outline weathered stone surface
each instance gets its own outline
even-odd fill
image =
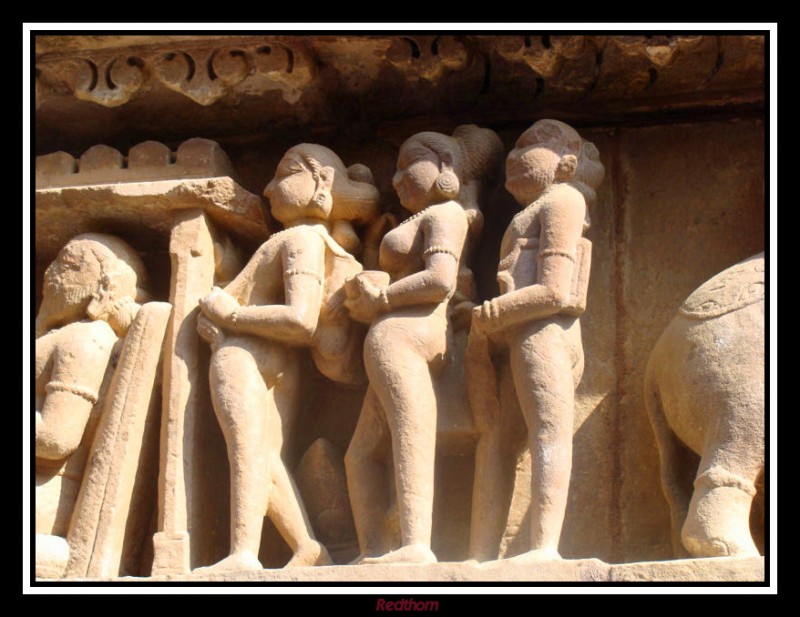
[[[570,127],[558,121],[541,120],[521,135],[506,162],[506,187],[524,209],[514,216],[502,240],[498,273],[500,295],[474,308],[467,360],[470,377],[470,403],[480,435],[476,457],[476,479],[473,498],[472,555],[480,559],[497,557],[507,517],[505,506],[511,503],[517,452],[524,447],[520,435],[527,425],[530,457],[529,550],[517,559],[547,560],[557,556],[572,467],[572,444],[575,389],[583,374],[584,362],[578,317],[585,311],[592,245],[581,236],[588,226],[588,202],[593,205],[605,172],[594,144],[585,141]],[[494,346],[508,349],[509,360],[496,365]],[[502,391],[513,388],[515,396]]]
[[[170,238],[170,254],[172,261],[170,299],[173,309],[166,337],[163,373],[164,377],[159,488],[158,533],[156,533],[153,574],[168,574],[188,572],[192,569],[192,557],[203,553],[197,548],[205,543],[201,530],[206,526],[197,523],[210,511],[202,504],[201,477],[194,451],[201,423],[199,419],[209,400],[201,343],[196,335],[195,324],[199,313],[198,302],[213,287],[215,267],[213,242],[208,222],[202,209],[189,209],[175,213]],[[192,530],[197,532],[197,538],[190,537]]]
[[[133,147],[126,160],[118,150],[104,146],[94,146],[78,160],[63,152],[46,155],[37,160],[36,201],[37,251],[42,259],[55,254],[69,237],[88,230],[124,230],[128,233],[134,231],[163,250],[171,228],[171,212],[181,209],[202,208],[219,228],[232,232],[242,241],[249,243],[263,239],[268,234],[268,225],[260,198],[244,189],[234,179],[236,175],[227,156],[215,141],[192,138],[180,145],[174,155],[158,142],[146,142]]]
[[[703,284],[689,296],[657,342],[648,362],[644,388],[644,400],[660,453],[662,489],[670,507],[675,555],[686,552],[695,557],[755,556],[759,554],[750,532],[750,515],[758,479],[764,469],[765,435],[765,313],[765,261],[762,253],[730,267]],[[686,454],[687,447],[701,459],[694,470],[695,458]],[[688,483],[693,479],[693,491]]]
[[[160,421],[160,395],[155,385],[160,381],[159,369],[166,325],[172,308],[168,303],[147,303],[141,308],[128,333],[107,396],[107,403],[97,427],[92,450],[67,536],[70,548],[70,558],[65,575],[72,578],[120,574],[138,569],[140,548],[149,541],[151,517],[155,511],[158,450],[157,444]]]
[[[671,558],[669,511],[660,490],[658,452],[650,427],[642,395],[647,359],[661,333],[689,294],[713,275],[763,249],[765,234],[763,124],[755,120],[644,128],[623,132],[619,137],[619,153],[616,179],[617,219],[617,282],[618,364],[621,378],[615,447],[618,457],[619,477],[617,509],[621,551],[618,561]]]
[[[727,558],[693,559],[611,565],[609,580],[613,582],[676,582],[693,581],[716,582],[756,582],[765,580],[765,562],[763,557],[751,557],[749,558]]]
[[[334,222],[368,222],[377,214],[380,194],[372,184],[350,177],[372,178],[368,168],[346,168],[337,155],[327,148],[313,144],[299,144],[286,152],[265,192],[270,199],[272,215],[287,227],[262,244],[242,271],[225,289],[216,287],[200,301],[201,312],[196,331],[211,347],[209,380],[214,408],[226,439],[231,475],[231,541],[229,557],[199,570],[208,572],[263,568],[258,558],[264,517],[271,520],[294,553],[286,567],[332,564],[328,550],[316,540],[309,518],[297,488],[286,466],[286,444],[293,438],[301,391],[301,349],[308,349],[317,369],[331,380],[355,387],[365,382],[361,354],[364,329],[349,320],[343,309],[345,279],[362,271],[361,264],[336,241]],[[359,244],[355,231],[346,240]]]
[[[478,564],[474,562],[415,565],[404,564],[382,565],[366,565],[355,568],[344,566],[252,571],[226,574],[156,577],[149,579],[128,578],[115,580],[146,583],[150,581],[169,582],[193,581],[220,582],[266,582],[275,583],[344,581],[355,584],[362,582],[439,582],[443,583],[474,582],[553,582],[594,583],[718,582],[723,583],[764,581],[764,558],[716,558],[624,564],[608,564],[597,559],[573,560],[524,565],[507,560]]]
[[[412,215],[384,236],[380,251],[380,271],[367,271],[351,277],[345,284],[346,304],[351,319],[371,325],[364,346],[364,358],[369,384],[359,420],[345,458],[350,496],[361,553],[357,563],[430,563],[438,559],[431,549],[434,502],[435,463],[439,423],[440,395],[465,384],[462,375],[444,368],[455,356],[459,313],[465,322],[476,301],[469,265],[484,222],[481,210],[487,189],[492,188],[503,147],[495,132],[469,125],[456,128],[452,137],[430,131],[413,135],[401,146],[393,182],[402,206]],[[391,455],[391,462],[387,478],[385,459]],[[394,477],[394,490],[387,489]]]
[[[127,534],[137,550],[142,544],[141,521],[149,522],[153,493],[144,488],[153,470],[150,464],[155,453],[144,425],[154,426],[151,410],[168,306],[159,303],[144,309],[138,304],[147,297],[145,267],[131,247],[117,237],[84,233],[68,242],[47,270],[43,299],[36,321],[36,404],[35,411],[37,576],[52,577],[138,573],[138,564],[124,563],[123,545]]]
[[[603,580],[759,580],[764,560],[712,559],[656,563],[622,563],[671,558],[669,510],[659,487],[657,450],[643,400],[644,368],[658,336],[692,290],[719,271],[764,248],[764,36],[660,35],[563,35],[441,36],[290,36],[36,37],[36,115],[36,232],[35,299],[41,301],[45,268],[72,236],[89,231],[118,234],[136,249],[151,274],[151,298],[172,301],[189,333],[173,345],[180,365],[170,379],[180,393],[162,409],[172,420],[162,440],[171,479],[162,485],[162,503],[170,503],[154,538],[121,557],[129,573],[149,573],[155,552],[156,571],[180,573],[220,561],[230,547],[230,468],[225,438],[211,402],[207,373],[211,352],[196,335],[197,300],[215,285],[227,288],[273,227],[257,195],[287,149],[302,141],[326,144],[347,160],[368,160],[372,173],[353,167],[346,174],[390,195],[398,148],[419,130],[449,134],[461,121],[495,128],[508,152],[523,129],[542,116],[566,120],[597,145],[607,172],[586,236],[592,246],[592,269],[581,326],[586,368],[574,397],[572,468],[558,552],[571,562],[535,565],[546,581],[598,577]],[[452,314],[453,333],[434,389],[438,407],[430,547],[441,562],[467,559],[482,516],[492,518],[492,498],[472,487],[483,467],[474,455],[478,425],[469,410],[467,390],[480,385],[467,374],[464,314]],[[327,378],[352,366],[303,351],[296,421],[282,453],[287,469],[323,489],[300,488],[311,528],[340,564],[357,557],[356,541],[323,539],[327,507],[342,511],[342,472],[336,461],[350,444],[365,396],[364,387],[343,385]],[[497,274],[502,235],[519,207],[504,189],[480,201],[486,218],[470,275],[458,276],[458,293],[473,303],[498,297]],[[515,557],[531,548],[531,454],[527,448],[509,459],[511,488],[489,482],[492,492],[513,492],[507,520],[491,542],[503,557]],[[70,522],[49,493],[77,499],[79,484],[61,481],[37,486],[37,526],[42,574],[59,577],[69,557],[63,537],[43,535]],[[380,221],[335,221],[329,235],[368,269],[380,269],[380,238],[406,216],[392,196]],[[375,508],[385,520],[386,545],[402,544],[390,449],[381,447],[382,489],[389,499]],[[263,519],[257,558],[266,568],[278,568],[290,561],[291,551],[270,518]],[[507,360],[497,356],[495,366],[502,412],[516,414],[515,437],[524,439],[526,431]],[[774,488],[758,479],[750,525],[756,548],[765,553],[764,507]],[[355,581],[378,566],[242,574],[301,578],[337,576]],[[431,571],[386,566],[389,576],[473,576],[450,567],[471,564],[439,564]],[[170,264],[170,238],[186,216],[203,222],[195,236],[175,245]],[[492,576],[515,578],[514,561],[486,563]],[[687,315],[708,312],[707,295],[688,306]],[[303,453],[316,441],[337,449],[314,447],[298,468]],[[348,536],[337,513],[336,536]],[[211,135],[224,146],[190,138]],[[149,527],[142,510],[136,529]],[[386,353],[401,348],[393,336]]]
[[[276,126],[294,130],[307,126],[342,126],[351,120],[359,123],[367,115],[386,121],[424,115],[455,124],[473,121],[476,109],[488,121],[512,119],[524,123],[559,110],[575,121],[621,118],[620,100],[638,113],[717,107],[763,106],[765,36],[761,35],[510,35],[454,35],[431,33],[402,36],[331,36],[301,37],[286,35],[107,37],[36,37],[37,99],[38,150],[43,153],[66,147],[79,149],[118,134],[141,140],[157,135],[183,135],[200,121],[215,126],[215,134],[271,134]],[[46,143],[56,129],[62,144]]]

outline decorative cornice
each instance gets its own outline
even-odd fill
[[[552,91],[573,92],[599,97],[606,95],[625,97],[643,95],[652,89],[669,94],[695,94],[699,91],[732,86],[750,89],[763,88],[764,52],[765,36],[718,36],[714,35],[648,36],[549,36],[502,36],[482,41],[484,52],[509,62],[526,65],[538,79],[540,88]]]
[[[204,106],[210,105],[229,93],[236,86],[247,78],[263,90],[277,89],[282,91],[283,98],[290,103],[297,101],[301,95],[304,87],[312,78],[312,65],[303,46],[276,42],[260,44],[192,47],[187,45],[178,45],[168,48],[118,51],[111,49],[98,50],[87,53],[77,52],[72,58],[61,55],[39,57],[36,66],[36,88],[37,108],[48,95],[72,91],[75,97],[109,107],[116,107],[151,89],[157,83],[182,94]]]
[[[459,123],[525,123],[538,116],[562,117],[579,124],[640,122],[643,117],[664,114],[716,113],[725,110],[757,114],[765,103],[765,35],[693,35],[689,36],[523,35],[380,35],[132,37],[65,37],[66,41],[37,41],[36,74],[36,150],[42,153],[57,150],[83,151],[93,143],[128,143],[156,137],[175,144],[197,134],[240,139],[300,131],[309,140],[314,134],[363,129],[367,124],[387,126],[416,119],[445,130]]]

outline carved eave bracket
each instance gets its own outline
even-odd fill
[[[756,35],[728,36],[706,35],[657,35],[653,36],[557,35],[481,37],[484,53],[512,64],[522,64],[530,70],[537,83],[536,97],[546,94],[554,100],[573,94],[599,99],[648,100],[652,96],[674,95],[713,98],[712,92],[724,89],[739,91],[757,91],[764,86],[764,36]]]
[[[36,158],[36,210],[37,251],[42,259],[54,255],[69,238],[86,231],[110,231],[128,228],[164,238],[169,238],[173,211],[196,208],[201,208],[220,229],[230,231],[243,241],[258,242],[268,237],[269,229],[261,198],[240,186],[227,156],[216,142],[202,139],[184,141],[174,153],[162,143],[150,141],[133,146],[125,157],[114,148],[102,145],[91,147],[78,160],[63,151]]]
[[[386,58],[390,64],[403,74],[405,78],[412,82],[422,79],[431,82],[436,82],[450,74],[466,70],[471,66],[477,55],[473,47],[464,37],[448,36],[428,36],[406,36],[396,37],[391,43],[386,52]]]
[[[38,108],[46,97],[71,91],[76,98],[108,107],[119,106],[160,85],[179,93],[204,106],[211,105],[230,93],[241,84],[242,91],[251,92],[280,90],[285,101],[292,103],[297,102],[313,76],[313,65],[303,45],[272,42],[237,45],[183,46],[165,49],[100,50],[69,58],[44,55],[36,59],[36,103]]]

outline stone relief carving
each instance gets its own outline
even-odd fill
[[[491,507],[510,503],[509,479],[513,477],[513,455],[521,445],[518,436],[526,433],[517,416],[492,396],[499,382],[509,383],[509,378],[498,379],[490,355],[490,346],[506,349],[510,359],[500,370],[509,370],[527,432],[527,443],[531,452],[531,551],[514,559],[521,560],[559,559],[558,546],[565,510],[571,471],[574,392],[584,370],[579,318],[585,309],[592,245],[582,236],[588,226],[587,200],[590,204],[605,173],[596,148],[563,122],[542,119],[522,134],[508,157],[506,167],[506,188],[524,209],[514,217],[502,241],[498,277],[501,295],[474,309],[469,354],[471,404],[481,435],[476,462],[476,498],[486,504],[483,516],[473,523],[472,550],[477,558],[496,557],[500,530],[491,518],[502,519]]]
[[[345,386],[367,387],[356,431],[345,459],[347,487],[342,486],[341,456],[322,438],[310,448],[299,467],[313,491],[319,475],[330,489],[315,496],[314,510],[333,538],[357,530],[361,564],[435,562],[431,539],[439,387],[447,361],[466,366],[470,411],[478,434],[469,553],[479,561],[496,559],[510,500],[517,454],[526,444],[532,452],[531,550],[515,559],[521,563],[557,559],[571,470],[573,398],[584,367],[579,318],[586,307],[592,245],[583,236],[604,170],[596,148],[563,122],[542,119],[521,135],[507,161],[506,187],[522,207],[503,237],[498,274],[501,295],[480,305],[469,265],[483,227],[483,192],[503,148],[493,131],[462,125],[451,136],[421,132],[403,143],[394,182],[401,204],[413,214],[399,225],[391,214],[378,215],[379,196],[370,169],[360,164],[348,167],[328,148],[304,143],[287,151],[266,191],[273,217],[286,227],[263,243],[240,273],[239,249],[228,235],[215,236],[213,255],[217,287],[200,301],[199,334],[211,347],[210,380],[214,411],[224,432],[231,469],[231,555],[200,573],[258,569],[262,519],[269,516],[295,554],[288,566],[331,565],[327,549],[318,542],[296,484],[281,455],[295,427],[304,348],[322,375]],[[748,522],[755,488],[763,479],[763,253],[719,274],[688,298],[653,352],[647,374],[647,402],[661,457],[664,492],[670,504],[676,554],[698,556],[758,556]],[[94,500],[85,487],[93,436],[101,432],[117,378],[149,394],[158,377],[114,377],[142,314],[144,268],[136,254],[119,239],[92,233],[70,241],[45,275],[44,299],[36,324],[37,577],[117,575],[98,565],[108,547],[90,556],[85,549],[98,532],[70,521],[70,514]],[[74,186],[151,178],[192,180],[192,153],[212,158],[206,140],[189,140],[175,152],[151,141],[132,148],[127,157],[107,146],[94,146],[78,159],[62,152],[37,159],[37,183],[53,200],[68,197]],[[246,57],[232,52],[223,59],[210,53],[205,64],[234,77]],[[684,445],[702,456],[693,491],[687,481]],[[142,336],[151,358],[161,346],[163,323]],[[205,82],[174,78],[178,88],[215,93]],[[453,340],[470,332],[466,357]],[[233,209],[237,201],[220,189],[218,201]],[[233,174],[230,163],[215,143],[219,165]],[[717,361],[730,346],[737,351],[730,364]],[[58,362],[61,357],[78,358],[80,371]],[[102,70],[115,79],[121,69],[108,62]],[[579,49],[574,40],[550,48]],[[134,414],[122,406],[115,417]]]
[[[648,363],[645,381],[645,401],[659,449],[663,492],[669,503],[673,529],[673,545],[676,556],[714,557],[721,556],[755,556],[759,554],[751,535],[750,516],[757,483],[763,484],[765,425],[764,358],[764,257],[761,253],[732,266],[707,281],[689,296],[657,342]],[[699,467],[688,454],[687,449],[700,456]]]
[[[125,518],[116,529],[109,529],[108,519],[116,514],[106,511],[106,521],[97,523],[98,509],[126,511],[129,504],[145,419],[151,399],[169,305],[150,303],[146,312],[140,304],[147,298],[145,269],[138,255],[122,239],[102,234],[82,234],[69,241],[46,271],[42,303],[36,319],[36,398],[35,427],[36,477],[36,565],[37,577],[86,576],[97,548],[103,550],[105,560],[119,564]],[[115,440],[118,426],[124,426],[131,438],[139,437],[139,444],[132,444],[132,462],[125,461],[126,452]],[[119,469],[105,460],[111,455],[134,469]],[[129,359],[133,354],[139,371],[129,374]],[[123,345],[130,330],[136,330],[132,345]],[[101,474],[104,481],[99,495],[93,488]],[[99,532],[119,536],[109,542],[108,538],[95,538]],[[97,573],[118,574],[99,565],[93,571]],[[132,421],[116,418],[121,414],[140,418]],[[152,322],[149,326],[137,317],[143,315]],[[73,518],[73,509],[81,515]]]
[[[346,305],[355,320],[371,324],[363,350],[369,385],[356,429],[345,458],[349,489],[361,554],[358,563],[436,562],[431,543],[437,415],[435,380],[442,371],[452,335],[451,299],[456,295],[459,273],[466,259],[471,230],[483,223],[476,204],[463,198],[474,193],[465,187],[480,184],[501,156],[502,147],[498,137],[490,130],[470,125],[457,128],[452,137],[430,132],[416,134],[402,145],[393,182],[401,203],[413,215],[385,235],[380,248],[381,271],[366,271],[351,278],[346,284]],[[400,529],[401,547],[394,550],[386,530],[387,519],[392,517],[381,458],[391,452],[396,493],[396,515]]]
[[[287,566],[324,565],[331,563],[327,550],[316,540],[297,489],[282,459],[283,448],[294,427],[301,378],[298,348],[309,348],[316,366],[328,379],[356,386],[365,380],[360,356],[364,329],[350,320],[344,306],[344,280],[362,270],[360,263],[337,243],[330,231],[336,221],[367,222],[377,213],[379,193],[372,184],[355,179],[370,175],[362,165],[349,171],[333,152],[320,145],[302,144],[287,150],[264,194],[269,198],[273,217],[286,226],[258,249],[244,269],[225,289],[216,288],[202,300],[198,331],[212,346],[210,377],[213,405],[226,439],[231,470],[231,556],[203,571],[262,568],[258,558],[263,517],[270,517],[295,554]]]

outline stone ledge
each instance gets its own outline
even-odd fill
[[[451,562],[423,565],[374,565],[281,569],[196,575],[173,575],[145,578],[129,577],[86,579],[72,579],[76,582],[95,582],[168,583],[172,582],[225,583],[235,582],[252,583],[312,583],[335,582],[352,584],[374,582],[404,583],[417,582],[465,583],[474,582],[511,583],[535,582],[618,583],[707,582],[764,582],[764,557],[751,558],[722,558],[694,559],[624,564],[609,564],[597,559],[584,559],[532,564],[521,564],[508,560],[479,563],[473,562]]]

